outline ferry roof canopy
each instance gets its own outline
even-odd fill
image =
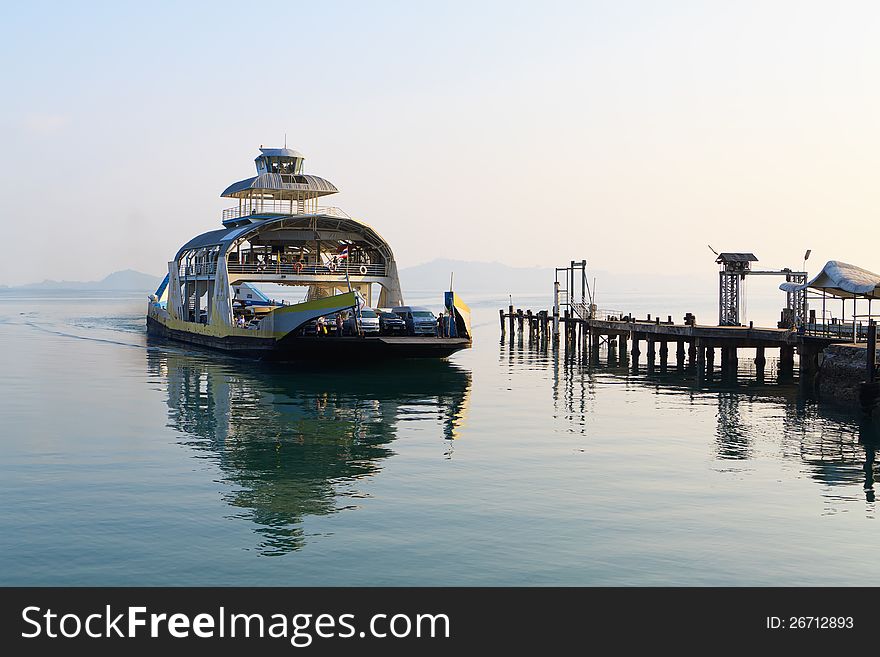
[[[286,147],[278,149],[260,147],[261,156],[274,157],[288,157],[292,158],[305,159],[304,155],[297,151]],[[259,159],[259,155],[257,159]]]
[[[285,147],[278,149],[260,147],[261,154],[255,158],[257,176],[233,183],[222,192],[221,197],[297,201],[316,198],[338,192],[337,188],[330,182],[318,176],[302,174],[302,167],[305,157],[297,151]]]
[[[392,254],[391,248],[380,234],[367,224],[349,217],[343,218],[319,213],[315,215],[300,215],[286,216],[249,223],[245,225],[206,232],[191,239],[181,247],[175,256],[175,260],[179,260],[183,253],[190,250],[219,246],[222,255],[232,242],[242,237],[250,239],[262,233],[282,228],[295,228],[302,229],[314,220],[318,232],[324,230],[357,233],[363,241],[370,244],[388,256]]]
[[[880,297],[880,275],[865,269],[840,261],[833,260],[827,262],[821,271],[811,280],[807,284],[784,283],[780,285],[780,289],[789,292],[802,290],[809,288],[821,290],[833,296],[849,298],[857,297],[875,299]]]

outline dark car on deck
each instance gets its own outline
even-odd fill
[[[405,321],[393,312],[385,310],[378,310],[380,333],[383,335],[406,335],[407,329]]]
[[[317,324],[316,320],[311,320],[296,330],[295,335],[302,336],[317,336]]]

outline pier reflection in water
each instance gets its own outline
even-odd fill
[[[439,437],[451,441],[458,437],[466,416],[471,382],[470,372],[446,362],[397,363],[378,369],[297,367],[266,364],[157,350],[147,352],[148,368],[166,386],[169,424],[183,435],[181,442],[218,464],[232,490],[225,494],[225,501],[239,511],[233,516],[254,521],[261,539],[258,549],[264,555],[279,555],[301,548],[307,539],[302,527],[303,516],[328,514],[357,507],[357,500],[363,496],[357,482],[380,471],[384,460],[391,457],[399,423],[429,418]]]
[[[540,372],[551,381],[556,418],[563,420],[569,433],[589,435],[591,428],[588,419],[596,411],[595,402],[602,389],[613,386],[635,391],[652,390],[665,407],[677,407],[686,413],[689,406],[715,406],[715,439],[713,456],[720,470],[741,473],[749,471],[753,461],[765,458],[768,444],[778,451],[770,457],[796,462],[811,479],[823,487],[822,495],[829,500],[854,499],[857,485],[862,484],[869,517],[874,517],[876,454],[880,446],[880,420],[852,409],[818,402],[813,391],[803,389],[789,371],[781,370],[774,359],[758,370],[751,359],[742,358],[735,372],[715,370],[696,380],[691,370],[634,367],[612,344],[591,355],[554,346],[552,341],[528,343],[520,338],[505,337],[500,340],[500,362],[512,377],[521,372]]]

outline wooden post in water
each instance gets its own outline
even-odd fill
[[[656,351],[655,348],[655,340],[653,336],[649,334],[647,337],[647,366],[648,372],[653,372],[655,364]]]
[[[731,374],[731,370],[736,371],[736,347],[722,346],[721,351],[721,368],[723,373],[727,374]]]
[[[688,367],[693,368],[696,364],[697,356],[697,352],[698,352],[695,340],[691,340],[688,344]]]
[[[877,369],[876,364],[877,324],[872,318],[869,322],[867,337],[866,379],[868,383],[874,383],[876,380],[876,373]]]
[[[791,373],[793,369],[794,359],[794,347],[789,345],[780,346],[779,367],[780,370],[787,374]]]
[[[800,382],[805,385],[810,386],[815,384],[816,375],[818,374],[818,359],[819,349],[817,345],[809,343],[802,338],[798,347],[799,357],[799,374]]]
[[[627,347],[628,349],[627,340],[628,334],[624,333],[619,335],[619,339],[618,356],[620,361],[624,361],[627,356]]]
[[[508,307],[509,326],[511,335],[511,339],[515,333],[515,321],[514,308],[512,304]]]
[[[756,349],[756,355],[754,360],[756,367],[763,368],[766,364],[765,347],[759,345]]]
[[[503,308],[499,310],[500,321],[501,329],[501,334],[503,338],[506,332],[505,327],[504,316],[504,312]]]
[[[517,309],[517,323],[520,337],[522,338],[523,336],[524,317],[522,309]]]
[[[531,309],[526,311],[526,316],[528,327],[528,334],[529,342],[533,342],[534,338],[534,327],[532,313]]]
[[[706,346],[706,371],[711,374],[714,370],[714,366],[715,350],[713,346]]]
[[[677,370],[682,371],[685,366],[685,352],[684,341],[680,340],[676,342],[676,364]]]
[[[756,349],[756,355],[754,361],[756,368],[756,373],[759,378],[763,378],[766,362],[765,351],[765,347],[759,345]]]
[[[728,362],[727,365],[727,369],[729,374],[735,375],[738,369],[738,358],[737,347],[733,346],[728,348],[727,355]]]
[[[705,358],[707,351],[703,346],[700,340],[696,339],[692,344],[696,355],[696,370],[698,378],[703,376],[705,374],[706,366],[706,358]]]
[[[637,367],[639,363],[640,353],[639,338],[639,334],[633,331],[631,335],[632,342],[631,355],[634,367]]]
[[[660,359],[661,371],[666,371],[668,366],[668,355],[669,351],[668,346],[668,341],[663,339],[660,343]]]
[[[617,343],[617,336],[614,334],[609,334],[606,336],[607,354],[607,360],[609,365],[613,365],[615,360],[618,356]]]

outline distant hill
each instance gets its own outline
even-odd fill
[[[399,273],[403,290],[448,290],[450,282],[450,273],[454,273],[454,288],[463,292],[493,292],[501,294],[512,292],[523,293],[542,292],[552,288],[553,270],[548,268],[532,267],[514,267],[496,262],[481,262],[444,259],[437,259],[427,263],[401,269]]]
[[[19,286],[7,287],[8,290],[24,289],[39,290],[98,290],[155,291],[162,279],[159,277],[128,269],[111,273],[102,280],[86,282],[76,281],[59,281],[47,280],[37,283],[32,283]]]
[[[401,269],[399,273],[404,291],[447,290],[450,282],[450,272],[454,272],[454,288],[464,294],[471,293],[524,294],[541,293],[552,294],[555,272],[553,268],[531,267],[514,267],[496,262],[482,262],[439,259],[422,264]],[[625,271],[611,273],[607,271],[591,270],[588,263],[587,268],[589,285],[593,285],[595,279],[599,290],[602,294],[673,293],[713,292],[717,284],[712,272],[704,279],[691,276],[678,276],[655,273],[649,274]]]

